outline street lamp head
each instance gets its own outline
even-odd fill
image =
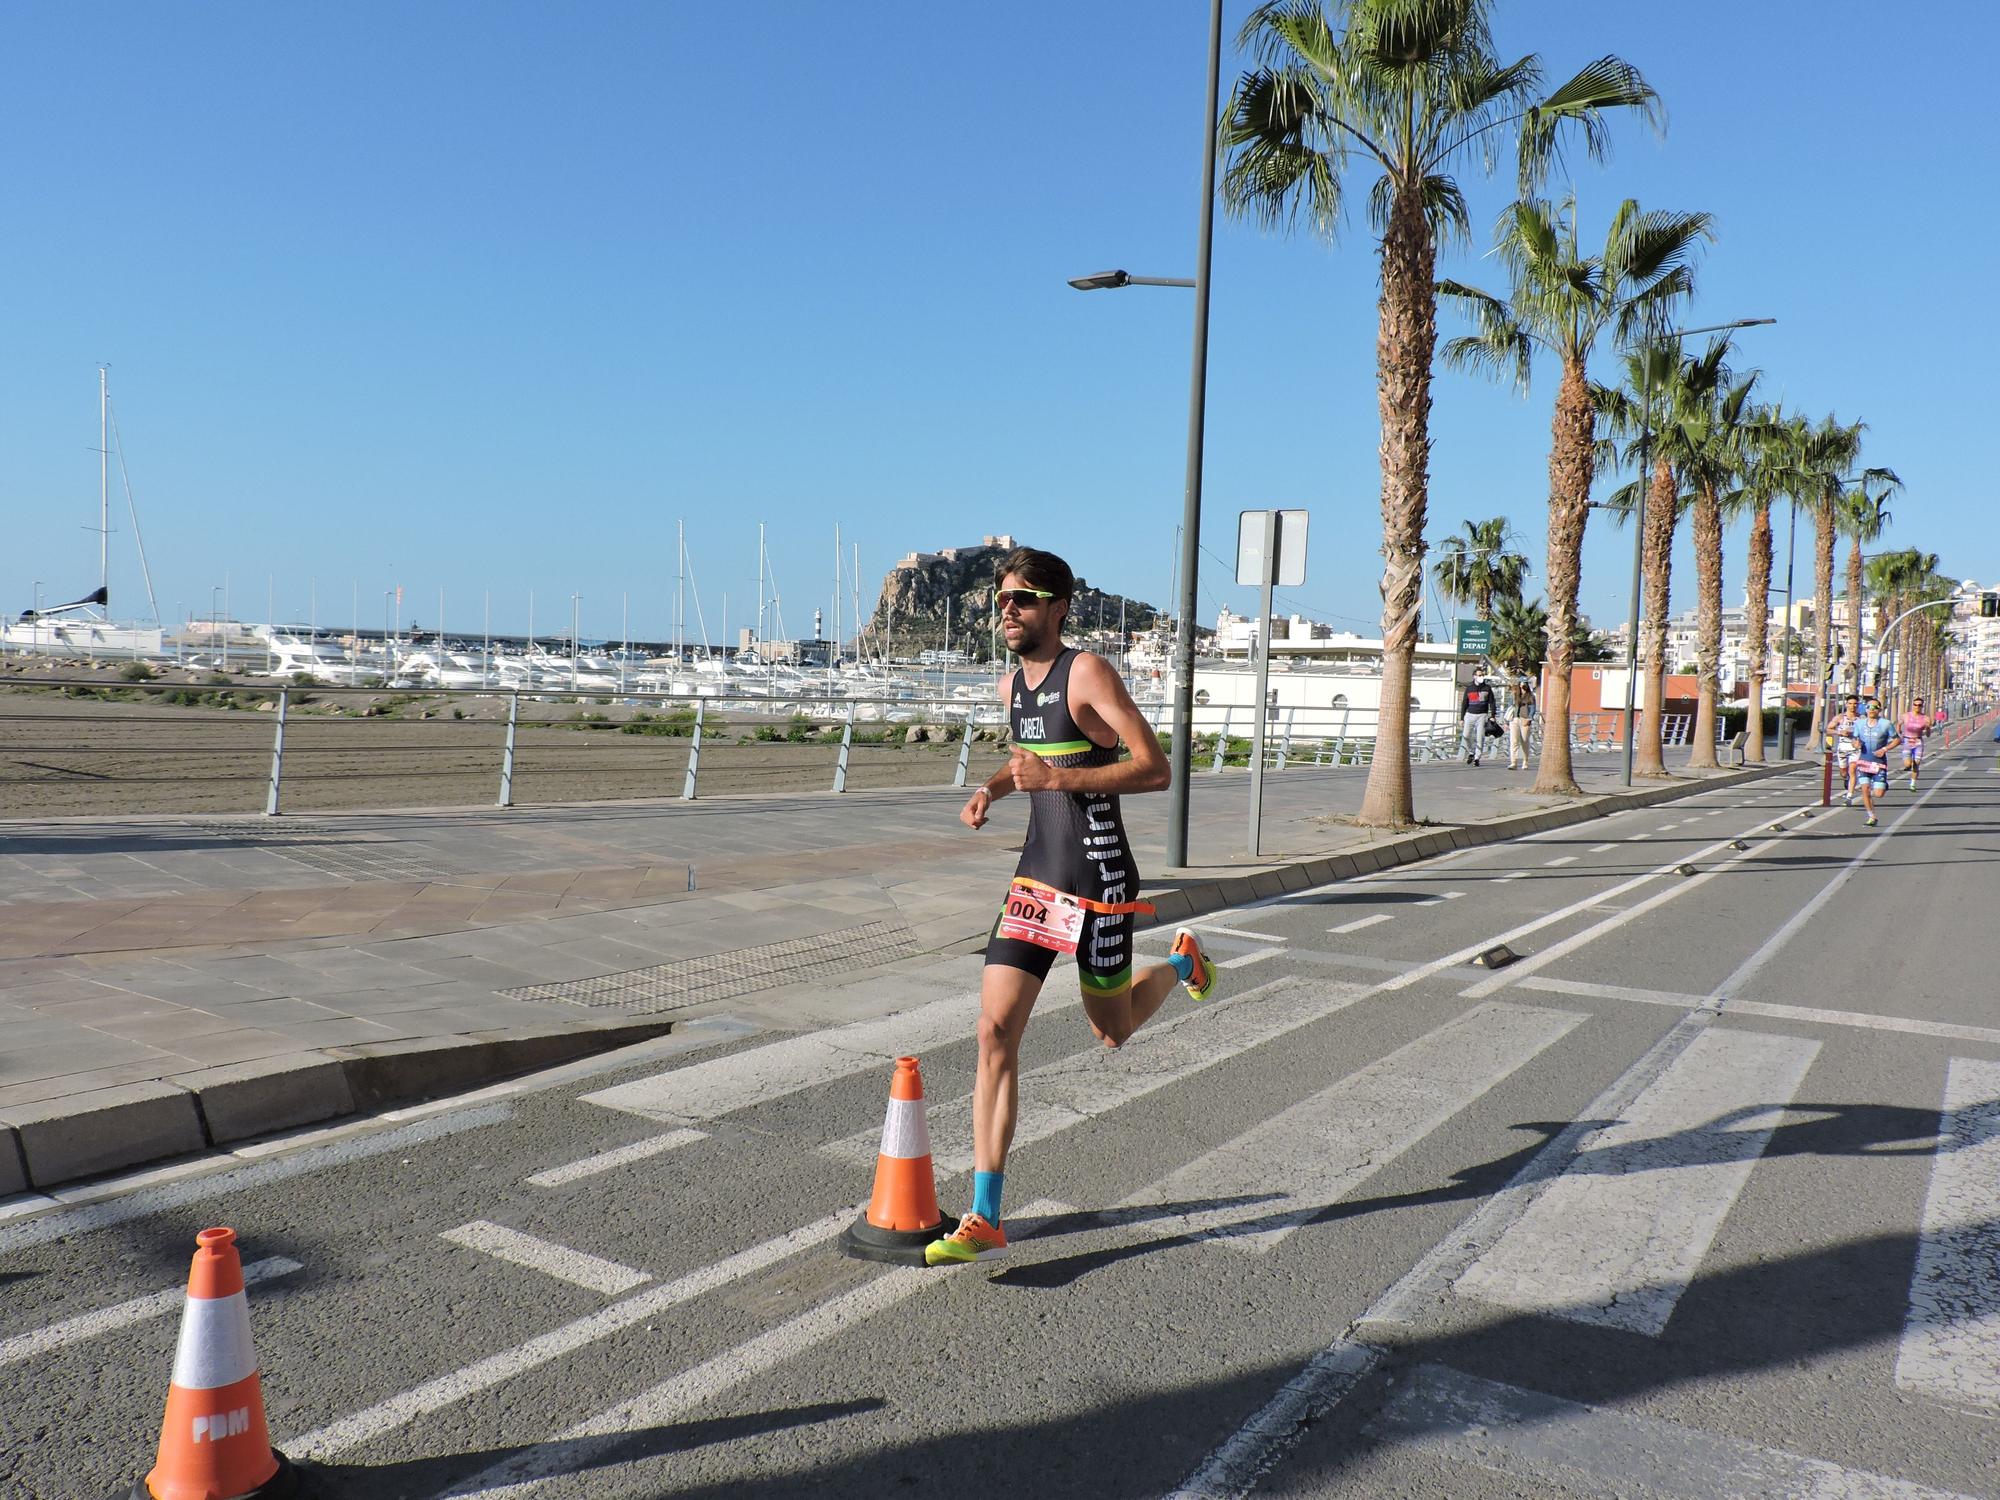
[[[1070,279],[1068,284],[1079,290],[1115,289],[1127,286],[1131,280],[1129,273],[1120,269]]]

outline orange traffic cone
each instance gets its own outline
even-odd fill
[[[252,1342],[242,1266],[233,1228],[211,1228],[199,1232],[155,1468],[129,1494],[128,1500],[286,1500],[303,1494],[299,1473],[270,1443],[261,1393],[260,1371]]]
[[[900,1057],[893,1076],[871,1199],[866,1211],[841,1237],[840,1246],[845,1255],[869,1260],[918,1265],[924,1264],[924,1247],[947,1232],[936,1198],[925,1102],[918,1060],[914,1057]]]

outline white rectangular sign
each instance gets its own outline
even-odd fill
[[[1301,509],[1275,511],[1244,511],[1239,513],[1238,551],[1236,581],[1239,585],[1260,586],[1264,583],[1261,568],[1266,531],[1275,518],[1277,525],[1277,586],[1294,587],[1304,583],[1305,571],[1308,511]]]

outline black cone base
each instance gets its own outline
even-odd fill
[[[839,1238],[839,1247],[843,1254],[852,1258],[902,1265],[925,1265],[925,1246],[948,1234],[955,1225],[955,1220],[944,1218],[928,1229],[905,1231],[880,1228],[868,1223],[865,1211]]]
[[[263,1485],[249,1493],[243,1500],[302,1500],[308,1493],[300,1470],[289,1461],[279,1450],[272,1449],[278,1464],[277,1472]],[[154,1500],[143,1477],[128,1492],[112,1497],[112,1500]]]

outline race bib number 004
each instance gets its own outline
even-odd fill
[[[1016,888],[1009,891],[998,928],[998,936],[1026,942],[1060,953],[1073,954],[1077,951],[1085,913],[1081,906],[1060,898],[1051,899]]]

